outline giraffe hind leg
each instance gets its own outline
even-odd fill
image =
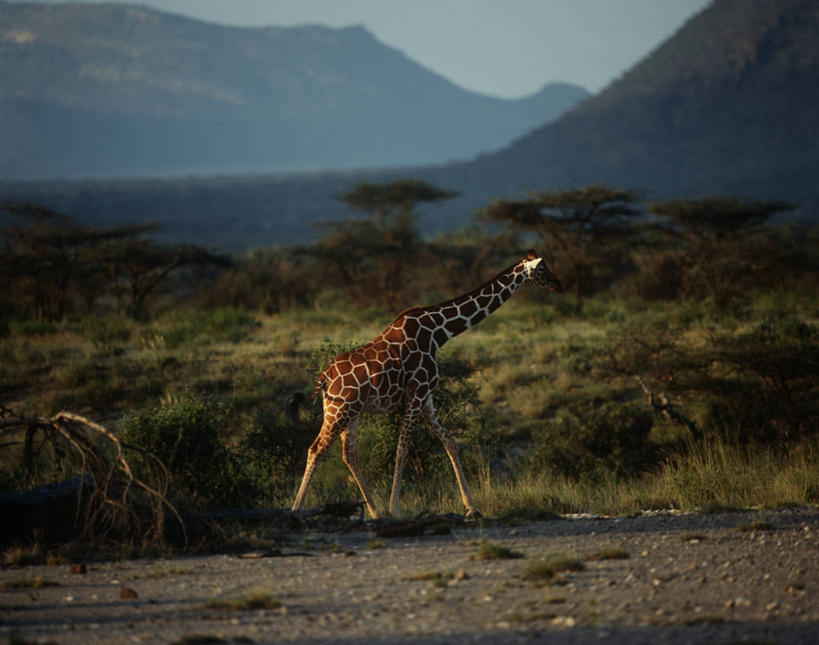
[[[308,450],[307,460],[303,477],[292,507],[293,511],[299,510],[302,504],[317,464],[320,459],[324,455],[341,431],[342,425],[338,419],[328,419],[326,415],[320,431]]]
[[[358,420],[356,419],[350,423],[349,428],[341,433],[342,451],[343,460],[351,472],[361,492],[368,510],[373,520],[379,517],[375,504],[369,491],[364,482],[360,472],[358,456],[358,441],[357,428]]]

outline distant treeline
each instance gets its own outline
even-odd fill
[[[454,194],[418,180],[399,180],[382,183],[361,183],[336,197],[350,215],[319,221],[314,243],[260,246],[238,257],[209,253],[199,246],[156,241],[157,225],[141,223],[111,226],[81,224],[65,215],[34,204],[7,202],[1,205],[9,225],[2,229],[2,269],[8,280],[0,296],[4,310],[13,316],[49,319],[113,308],[137,317],[147,317],[165,293],[197,293],[206,305],[238,307],[271,312],[294,306],[306,306],[335,293],[357,304],[399,308],[420,302],[444,298],[474,286],[492,271],[517,258],[524,247],[535,244],[578,300],[611,289],[618,295],[657,300],[699,299],[721,307],[739,306],[753,291],[817,284],[819,261],[817,227],[803,223],[771,224],[774,216],[794,210],[791,204],[724,197],[647,203],[638,192],[599,185],[534,193],[521,200],[496,200],[479,211],[470,226],[431,238],[422,235],[419,210],[432,214]],[[195,226],[190,212],[192,230],[206,230],[206,222]]]
[[[385,183],[417,179],[458,193],[444,203],[428,209],[423,203],[418,205],[418,225],[425,238],[471,225],[473,212],[498,194],[482,176],[459,171],[457,165],[418,169],[308,173],[279,175],[243,175],[109,180],[0,182],[0,202],[32,203],[69,216],[78,224],[96,228],[159,222],[162,226],[153,236],[163,242],[197,244],[215,252],[236,254],[252,248],[311,243],[321,235],[317,224],[323,220],[348,218],[352,213],[339,198],[362,183]]]

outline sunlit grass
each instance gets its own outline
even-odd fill
[[[719,317],[693,303],[637,307],[613,298],[600,297],[583,306],[582,316],[563,312],[552,298],[513,300],[480,325],[450,341],[441,352],[442,358],[457,357],[477,367],[468,382],[477,387],[481,410],[504,445],[514,445],[524,458],[501,470],[493,463],[467,475],[476,504],[485,517],[523,517],[522,508],[544,519],[551,513],[631,514],[647,509],[670,508],[687,510],[819,503],[819,469],[815,444],[780,452],[773,448],[739,448],[714,439],[668,458],[640,477],[630,479],[604,475],[577,481],[543,468],[526,467],[527,441],[563,408],[579,400],[609,400],[624,393],[643,403],[644,396],[635,383],[600,376],[599,367],[608,337],[630,323],[649,325],[684,319],[690,323],[682,332],[681,343],[688,348],[704,347],[714,329],[741,329],[755,323],[777,303],[808,310],[802,296],[773,294],[752,303],[741,320],[722,313]],[[396,313],[382,309],[357,310],[343,302],[328,300],[315,306],[269,314],[238,312],[170,311],[144,323],[114,319],[106,323],[15,324],[0,342],[0,385],[10,388],[6,407],[27,414],[52,414],[63,407],[104,419],[115,429],[120,418],[143,407],[178,400],[191,392],[220,398],[230,418],[228,441],[241,436],[254,412],[266,406],[276,409],[290,391],[312,392],[315,369],[310,357],[325,337],[342,344],[366,342],[380,332]],[[425,511],[464,512],[451,470],[436,479],[404,484],[401,502],[403,516],[410,516]],[[339,444],[318,467],[305,506],[359,498],[360,494],[341,458]],[[392,470],[370,485],[380,511],[387,511]],[[313,438],[320,424],[319,403],[311,402],[311,414],[302,413],[300,432]],[[685,411],[695,419],[703,415],[699,402],[689,401]],[[686,431],[662,426],[664,441]],[[361,462],[368,459],[366,429],[362,433]]]
[[[715,504],[723,508],[775,507],[817,503],[819,488],[819,464],[809,448],[786,454],[769,449],[749,450],[718,443],[709,443],[662,465],[657,471],[636,479],[611,479],[607,481],[579,481],[546,473],[521,472],[513,476],[496,478],[484,477],[471,482],[475,503],[484,516],[514,518],[518,510],[537,511],[562,514],[587,513],[610,516],[621,516],[654,509],[692,511],[701,510]],[[402,507],[409,513],[431,508],[444,512],[464,512],[452,478],[450,491],[443,487],[436,497],[422,499],[411,493],[402,498]]]

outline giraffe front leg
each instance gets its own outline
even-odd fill
[[[417,405],[410,404],[402,419],[396,452],[396,457],[394,475],[389,506],[389,512],[392,517],[398,517],[400,510],[400,489],[403,470],[406,461],[409,444],[413,427],[418,417],[418,409]]]
[[[451,462],[463,502],[467,510],[466,518],[477,518],[482,517],[475,506],[459,460],[457,446],[453,438],[443,425],[430,395],[425,402],[423,410],[424,419],[430,428],[441,441]]]
[[[369,513],[373,519],[378,519],[379,516],[374,502],[366,486],[360,473],[358,457],[357,428],[357,420],[351,423],[348,429],[341,433],[342,451],[342,456],[345,463],[351,472],[362,494]]]

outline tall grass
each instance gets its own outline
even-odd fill
[[[576,479],[547,472],[517,471],[510,475],[494,476],[486,467],[478,478],[469,481],[477,508],[487,517],[532,517],[533,511],[543,511],[542,515],[585,513],[610,516],[628,515],[648,510],[665,510],[696,511],[711,508],[739,508],[779,507],[819,504],[819,463],[816,445],[805,444],[791,451],[733,446],[721,440],[711,440],[670,459],[653,472],[638,478],[619,478],[612,475],[604,480]],[[443,513],[462,513],[463,508],[453,476],[448,476],[427,485],[406,490],[401,499],[402,513],[410,517],[428,509]],[[346,495],[355,494],[354,484],[346,477],[339,459],[319,480],[315,495],[341,499]],[[388,493],[387,488],[374,492],[380,508],[386,508]]]
[[[816,307],[793,294],[790,309],[802,308],[796,325],[790,318],[772,318],[779,335],[754,333],[771,316],[770,307],[784,298],[758,299],[738,317],[685,303],[657,306],[598,296],[580,311],[559,306],[556,298],[540,296],[511,301],[480,326],[447,342],[439,356],[442,365],[469,365],[471,370],[442,381],[435,398],[450,430],[462,445],[462,457],[478,508],[487,516],[505,516],[519,509],[620,514],[652,508],[696,509],[711,505],[748,506],[819,503],[819,471],[816,438],[791,439],[786,450],[777,443],[741,445],[731,433],[709,432],[708,424],[765,421],[768,408],[753,408],[757,416],[726,415],[724,401],[743,401],[761,390],[744,387],[743,355],[724,353],[733,343],[754,341],[752,357],[770,335],[801,370],[815,337],[801,332],[815,317]],[[264,315],[232,310],[170,312],[151,321],[78,321],[34,327],[13,324],[0,342],[0,384],[8,392],[3,405],[25,414],[52,414],[62,408],[83,412],[122,432],[131,420],[194,400],[214,400],[220,415],[198,418],[196,428],[219,435],[219,445],[231,453],[231,480],[253,484],[243,498],[262,505],[288,505],[307,450],[321,423],[320,403],[308,401],[293,419],[284,418],[285,402],[293,392],[312,393],[316,372],[339,351],[369,340],[387,324],[394,313],[323,304]],[[423,477],[407,465],[401,505],[405,512],[463,512],[452,471],[440,442],[420,432],[417,438]],[[362,422],[361,462],[380,509],[387,507],[398,418]],[[691,444],[688,429],[652,413],[637,382],[604,370],[613,353],[617,359],[655,381],[704,432],[704,440]],[[335,447],[317,472],[306,504],[355,499],[360,495]],[[23,443],[0,454],[3,487],[16,488],[57,480],[60,470],[18,482]],[[614,454],[601,439],[609,436],[626,456],[650,441],[652,448],[629,471],[611,467],[605,460]],[[787,385],[799,394],[807,412],[814,415],[815,372],[795,370]],[[567,461],[598,464],[593,477],[557,469],[556,455]],[[674,340],[668,350],[652,354],[635,341],[630,349],[620,340],[647,340],[652,329],[657,341]],[[629,419],[652,414],[649,437],[629,432]],[[739,366],[729,371],[707,358],[714,347]],[[281,437],[286,437],[299,453],[282,468]],[[658,364],[675,353],[692,360],[696,373],[683,361]],[[227,485],[223,504],[240,497]],[[509,455],[488,454],[495,441]],[[592,450],[593,461],[586,455],[571,450]],[[281,479],[273,485],[262,484],[273,476]],[[176,422],[172,429],[177,435],[184,424]]]
[[[487,476],[478,482],[474,491],[476,503],[486,516],[502,516],[519,509],[540,509],[561,513],[575,513],[586,512],[605,515],[620,515],[654,509],[674,509],[692,511],[710,507],[777,507],[793,505],[815,504],[819,502],[819,463],[816,445],[806,443],[793,450],[733,446],[721,440],[711,440],[691,449],[688,453],[675,456],[654,472],[638,478],[610,478],[604,481],[579,480],[548,473],[525,472],[513,476],[494,479]],[[447,506],[457,501],[453,495]]]

